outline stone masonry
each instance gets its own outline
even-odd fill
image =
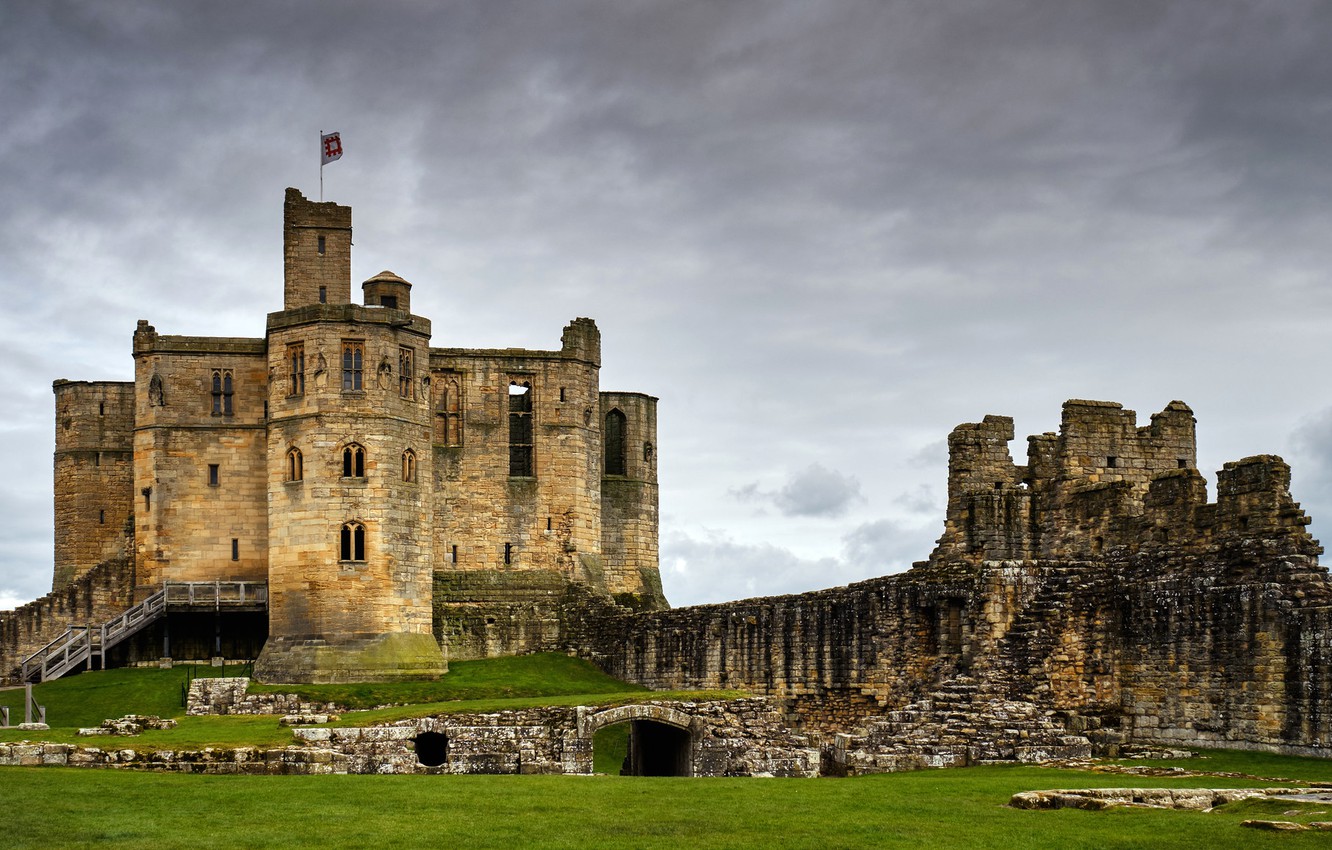
[[[549,575],[635,610],[666,607],[657,570],[656,398],[638,393],[602,393],[600,333],[592,319],[576,318],[565,327],[557,350],[432,348],[432,322],[411,312],[411,283],[386,270],[363,283],[361,305],[351,293],[351,210],[334,203],[311,202],[290,188],[283,204],[283,309],[269,314],[263,338],[168,336],[143,319],[133,334],[133,382],[56,381],[55,562],[52,596],[30,611],[0,613],[2,672],[68,626],[95,624],[113,614],[82,602],[78,582],[118,557],[131,559],[118,591],[123,605],[146,597],[164,582],[253,581],[268,583],[268,632],[255,670],[269,681],[325,681],[440,676],[447,668],[437,637],[458,633],[434,622],[450,577],[489,576],[494,598],[467,597],[452,605],[463,615],[500,606],[519,612],[542,597],[524,596],[528,574]],[[148,646],[204,646],[219,625],[178,620],[138,639],[136,653]]]

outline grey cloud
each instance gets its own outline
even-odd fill
[[[783,515],[790,517],[836,517],[844,515],[856,503],[864,502],[859,481],[855,477],[828,469],[817,462],[789,476],[789,481],[776,491],[761,490],[758,482],[752,482],[727,491],[732,498],[743,503],[772,504]]]
[[[842,557],[844,561],[872,574],[884,574],[901,571],[913,563],[927,558],[938,534],[942,532],[942,521],[924,526],[906,525],[886,518],[859,525],[844,536]]]
[[[844,515],[855,503],[865,501],[860,491],[860,483],[855,477],[825,468],[820,464],[814,463],[793,475],[789,482],[774,495],[773,500],[778,509],[787,516],[834,517]]]
[[[1290,363],[1329,361],[1328,213],[1332,16],[1324,2],[962,2],[850,0],[838,3],[573,0],[566,2],[125,2],[57,1],[0,5],[0,192],[0,287],[7,299],[0,382],[23,453],[50,458],[50,379],[127,378],[133,321],[147,317],[164,333],[261,336],[264,313],[280,306],[280,196],[288,184],[316,194],[315,132],[342,129],[348,154],[326,170],[327,197],[355,207],[357,281],[387,267],[413,281],[416,310],[434,320],[434,345],[553,347],[564,320],[591,314],[603,328],[603,386],[660,395],[662,499],[679,533],[700,541],[713,518],[742,498],[774,509],[737,520],[734,540],[778,539],[792,516],[817,517],[823,550],[842,545],[830,515],[858,522],[867,503],[924,517],[923,486],[942,487],[948,429],[992,412],[1015,416],[1021,436],[1055,428],[1066,397],[1110,398],[1145,411],[1182,397],[1199,410],[1201,448],[1228,459],[1266,448],[1257,435],[1288,431],[1309,408],[1309,387]],[[3,504],[0,537],[50,539],[51,507],[44,477]],[[801,489],[757,477],[777,459],[795,469],[818,457],[828,476]],[[35,588],[49,577],[49,551],[5,566]]]

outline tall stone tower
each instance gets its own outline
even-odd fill
[[[284,210],[285,309],[267,316],[268,416],[269,638],[254,668],[261,681],[325,682],[437,677],[448,668],[432,632],[431,550],[433,490],[428,320],[410,313],[410,284],[387,271],[365,283],[366,305],[350,303],[351,208],[310,201],[288,188]]]

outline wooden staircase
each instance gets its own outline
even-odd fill
[[[22,661],[20,669],[21,682],[42,682],[61,677],[82,665],[93,670],[95,658],[98,666],[104,668],[107,651],[173,610],[262,611],[267,608],[267,586],[265,582],[215,581],[211,582],[165,582],[159,590],[105,623],[70,626],[66,631]]]

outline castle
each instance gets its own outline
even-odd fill
[[[559,350],[435,348],[429,320],[411,312],[411,284],[387,270],[362,283],[363,304],[351,300],[351,208],[308,200],[288,188],[284,208],[284,300],[260,338],[166,336],[141,319],[133,338],[133,382],[55,381],[55,592],[81,578],[93,566],[126,554],[137,589],[184,582],[253,582],[267,587],[267,634],[255,666],[258,677],[276,681],[358,680],[440,675],[447,667],[433,630],[435,574],[485,575],[531,572],[575,582],[636,608],[664,607],[657,566],[656,398],[639,393],[599,391],[600,335],[592,319],[574,319],[564,330]]]
[[[134,383],[56,383],[56,577],[52,594],[0,616],[0,674],[31,679],[89,667],[177,658],[255,658],[256,676],[275,682],[438,676],[452,659],[554,650],[584,657],[616,676],[661,690],[741,689],[764,698],[755,703],[624,706],[598,714],[562,709],[525,718],[426,719],[399,734],[393,769],[467,772],[584,771],[594,728],[616,721],[666,724],[661,760],[686,773],[847,773],[1119,753],[1129,744],[1237,747],[1332,755],[1332,584],[1280,457],[1259,454],[1223,466],[1212,502],[1197,464],[1193,411],[1175,400],[1140,427],[1135,413],[1109,401],[1066,401],[1058,431],[1028,437],[1026,463],[1012,460],[1013,420],[999,415],[956,427],[949,437],[948,507],[936,549],[907,572],[815,592],[669,610],[658,577],[655,398],[598,390],[598,331],[586,318],[568,325],[559,351],[430,349],[430,324],[410,311],[410,285],[386,271],[363,284],[366,305],[350,304],[350,210],[287,193],[284,230],[286,298],[261,340],[161,336],[144,321],[134,335]],[[455,763],[429,765],[407,748],[422,735],[451,735]],[[537,741],[550,753],[542,768],[529,761]]]

